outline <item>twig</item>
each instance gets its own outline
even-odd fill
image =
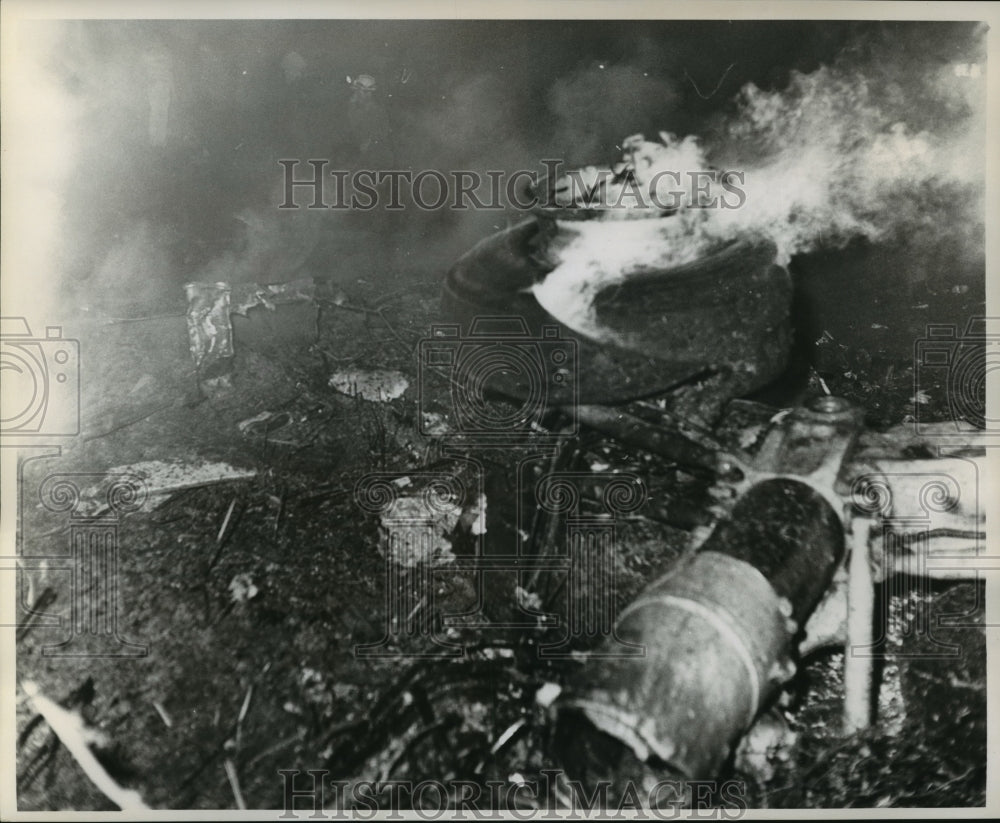
[[[985,691],[986,687],[986,683],[977,683],[959,679],[953,672],[949,672],[947,681],[930,673],[915,668],[909,670],[909,674],[915,675],[923,679],[928,680],[937,685],[943,685],[947,682],[948,685],[954,688],[961,688],[976,691]]]
[[[527,721],[522,717],[508,727],[495,741],[491,747],[489,753],[491,757],[495,757],[518,733],[526,724]],[[486,764],[486,759],[479,761],[473,772],[475,774],[481,774]]]
[[[57,598],[56,592],[52,588],[46,587],[31,606],[31,612],[25,621],[18,626],[16,633],[16,642],[20,644],[25,638],[34,627],[37,621],[39,612],[43,611],[53,604]]]
[[[172,720],[165,708],[159,701],[153,700],[152,704],[167,728],[172,728],[173,724]]]
[[[321,356],[335,362],[341,363],[352,364],[356,362],[368,354],[366,351],[359,354],[345,357],[341,357],[333,355],[326,349],[317,345],[313,347]]]
[[[166,409],[174,406],[176,401],[172,400],[152,409],[134,418],[125,421],[101,433],[87,435],[83,438],[83,442],[88,442],[108,436],[147,419],[157,413]]]
[[[236,772],[235,765],[231,759],[227,758],[224,761],[224,766],[234,797],[237,809],[242,810],[246,810],[246,805],[240,788],[238,776]]]
[[[558,537],[560,519],[557,514],[543,514],[540,506],[538,511],[545,525],[545,531],[542,537],[541,543],[536,549],[535,554],[541,558],[554,552],[553,547]],[[549,469],[551,474],[556,473],[562,466],[568,462],[567,457],[568,446],[572,441],[572,427],[565,427],[559,434],[559,442],[557,447],[553,452]],[[527,591],[533,591],[537,585],[541,574],[541,567],[534,570],[526,586]]]
[[[383,322],[394,338],[398,341],[408,354],[412,355],[414,347],[413,343],[407,342],[397,331],[390,321],[385,317],[383,308],[381,307],[374,312]]]
[[[971,766],[960,774],[953,777],[936,788],[937,793],[940,793],[955,783],[968,777],[975,770],[975,766]]]
[[[251,684],[248,688],[240,711],[237,720],[238,723],[242,723],[248,711],[253,692],[253,685]]]
[[[317,298],[315,302],[322,307],[335,308],[362,314],[369,315],[379,314],[377,310],[360,306],[353,305],[346,302],[339,302]]]
[[[217,545],[221,545],[228,525],[236,504],[238,498],[234,497],[228,509],[223,522],[217,535]]]
[[[497,739],[491,747],[490,754],[495,755],[524,727],[527,721],[521,717],[505,730]]]
[[[415,746],[427,738],[457,725],[461,722],[461,718],[456,715],[450,715],[416,732],[411,739],[402,745],[401,749],[384,770],[382,774],[382,780],[389,780],[399,765]]]
[[[172,313],[131,318],[109,318],[104,320],[101,324],[106,326],[137,322],[142,322],[154,320],[182,317],[186,316],[186,312],[177,312]]]
[[[400,289],[390,292],[389,292],[376,298],[374,303],[376,310],[380,310],[387,304],[399,298],[399,297],[410,293],[411,289]]]
[[[737,64],[734,62],[729,65],[724,72],[716,85],[710,94],[706,95],[702,93],[693,79],[689,74],[685,68],[684,72],[684,76],[689,80],[696,92],[702,99],[707,100],[714,96],[718,91],[730,71]]]
[[[426,593],[410,612],[405,621],[406,625],[410,625],[409,624],[425,605],[427,601]]]
[[[278,531],[282,516],[284,512],[287,492],[283,492],[278,501],[278,508],[275,517],[272,535],[276,536]]]
[[[242,731],[242,723],[248,711],[253,692],[253,685],[251,684],[248,688],[237,719],[235,737],[235,745],[236,751],[239,751],[241,745]]]
[[[266,757],[286,747],[291,744],[298,742],[302,736],[299,732],[296,734],[278,741],[278,742],[267,748],[257,754],[247,762],[246,767],[249,770],[261,760]]]
[[[336,488],[332,489],[322,489],[311,492],[307,494],[302,494],[297,496],[300,502],[306,502],[317,499],[333,497],[344,496],[351,494],[355,490],[352,488]]]
[[[60,749],[60,740],[55,734],[50,732],[40,748],[28,763],[23,771],[17,778],[18,791],[26,791],[38,776],[51,764]],[[36,715],[29,724],[28,730],[32,729],[36,721],[39,723],[44,722],[40,715]],[[23,744],[20,740],[19,747]]]

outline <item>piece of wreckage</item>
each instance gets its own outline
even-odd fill
[[[706,433],[729,402],[774,382],[787,367],[791,342],[792,281],[766,238],[711,238],[703,229],[704,212],[689,201],[674,209],[607,207],[625,186],[648,183],[651,169],[690,158],[694,146],[663,134],[663,146],[635,137],[625,141],[625,160],[605,175],[590,167],[571,180],[546,181],[542,205],[532,216],[480,242],[457,261],[446,277],[441,306],[454,325],[434,329],[448,346],[453,409],[465,405],[482,415],[490,392],[511,399],[527,417],[570,406],[579,421],[613,438],[715,475],[716,526],[695,528],[692,550],[621,613],[601,646],[582,658],[567,683],[540,688],[537,701],[554,726],[561,761],[579,777],[595,779],[672,775],[694,780],[719,777],[739,742],[767,712],[805,654],[827,646],[868,647],[875,643],[874,584],[896,574],[975,580],[985,542],[985,518],[973,491],[985,456],[973,426],[962,432],[952,424],[915,434],[911,426],[878,434],[863,431],[861,410],[842,398],[822,396],[775,418],[753,454],[725,448]],[[845,654],[844,726],[849,733],[872,723],[872,657]],[[629,414],[629,402],[650,396],[666,403],[667,414],[655,425]],[[518,418],[514,411],[473,432],[503,439],[502,426]],[[915,453],[942,455],[935,459],[908,459]],[[929,493],[919,479],[936,478]]]
[[[453,335],[471,350],[485,342],[502,344],[506,334],[540,342],[570,339],[576,358],[565,381],[550,380],[544,388],[548,404],[616,404],[673,390],[685,396],[700,386],[705,407],[688,401],[682,408],[705,422],[712,422],[725,398],[743,396],[770,383],[785,370],[791,341],[790,312],[792,289],[789,273],[775,262],[777,248],[765,238],[733,239],[703,253],[708,240],[698,231],[706,210],[691,204],[701,196],[681,201],[679,209],[655,209],[640,200],[626,200],[615,193],[634,181],[647,182],[633,173],[648,142],[625,140],[629,161],[606,186],[594,181],[597,172],[541,184],[534,216],[482,241],[457,261],[446,276],[442,310],[459,322],[456,328],[435,330],[441,335]],[[538,396],[538,375],[517,367],[490,371],[491,386],[513,397]],[[681,151],[668,154],[666,162],[689,162],[686,140]]]

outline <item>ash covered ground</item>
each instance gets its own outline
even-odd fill
[[[39,167],[18,216],[39,240],[18,253],[38,276],[38,325],[60,323],[65,337],[80,340],[81,433],[56,453],[26,452],[19,477],[20,555],[65,558],[73,523],[36,503],[37,488],[52,473],[99,476],[153,463],[228,465],[244,477],[174,489],[117,521],[117,633],[148,653],[122,657],[54,657],[44,651],[65,639],[72,598],[65,561],[33,562],[18,578],[17,674],[101,733],[93,749],[109,775],[157,809],[281,808],[285,770],[326,769],[332,781],[429,780],[516,785],[560,766],[534,698],[539,686],[566,679],[576,659],[543,660],[537,650],[559,632],[536,616],[568,607],[566,584],[556,572],[477,574],[460,568],[482,537],[535,554],[551,551],[559,536],[519,480],[551,469],[630,472],[642,477],[654,502],[619,523],[612,600],[618,611],[686,551],[691,533],[663,512],[684,511],[694,526],[712,502],[704,479],[674,463],[585,429],[560,435],[552,452],[482,451],[476,464],[444,447],[426,410],[446,416],[450,397],[421,398],[417,351],[440,316],[443,273],[473,244],[524,216],[513,210],[310,210],[308,192],[296,192],[302,208],[282,210],[285,159],[328,159],[332,169],[540,170],[540,158],[558,157],[569,167],[614,160],[629,133],[700,135],[712,160],[761,171],[764,216],[732,231],[774,230],[795,285],[791,363],[784,378],[716,422],[722,441],[747,444],[772,413],[824,389],[860,404],[870,430],[953,416],[945,373],[915,375],[913,350],[931,323],[965,325],[985,310],[983,224],[973,155],[982,99],[983,34],[974,24],[577,22],[88,22],[37,25],[19,78],[43,105],[29,119],[35,135],[62,141],[58,162]],[[982,806],[986,791],[986,658],[982,583],[897,580],[882,589],[878,606],[886,631],[878,672],[878,721],[868,732],[841,732],[841,655],[822,651],[803,661],[778,710],[788,734],[770,758],[736,758],[723,776],[744,781],[749,808]],[[446,514],[424,561],[435,570],[435,600],[390,601],[391,566],[405,583],[421,565],[393,552],[384,520],[359,504],[356,483],[376,472],[418,487],[428,475],[449,475],[485,489]],[[189,351],[185,282],[278,283],[312,278],[311,299],[233,316],[235,355],[226,383],[200,386]],[[18,702],[18,805],[23,810],[114,809],[25,700]],[[433,633],[386,636],[392,613],[429,620]],[[387,377],[376,400],[343,388],[375,372]],[[461,659],[419,659],[443,640],[466,651]],[[359,74],[374,78],[373,110],[358,102]],[[446,629],[433,614],[465,615]],[[557,435],[564,422],[555,414],[542,422]]]

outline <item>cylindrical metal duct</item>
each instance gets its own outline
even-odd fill
[[[824,497],[806,483],[783,478],[764,481],[750,489],[737,503],[730,519],[719,525],[698,552],[658,580],[620,615],[615,634],[620,641],[645,645],[645,656],[595,660],[584,666],[556,703],[561,740],[572,741],[574,724],[583,723],[625,743],[642,760],[661,764],[691,779],[715,778],[736,743],[781,684],[793,674],[793,638],[821,597],[843,555],[843,532],[840,520]]]

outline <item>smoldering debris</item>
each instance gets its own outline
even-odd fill
[[[90,444],[94,454],[133,450],[107,462],[172,496],[168,506],[123,523],[122,590],[130,632],[159,646],[145,668],[95,664],[110,694],[155,696],[148,718],[98,707],[137,761],[144,799],[154,806],[263,807],[281,802],[280,768],[326,768],[339,778],[434,779],[473,772],[470,779],[523,788],[547,765],[546,733],[531,708],[539,683],[565,682],[585,644],[560,661],[538,659],[551,627],[536,615],[585,600],[557,571],[524,575],[531,553],[508,575],[472,573],[480,536],[539,551],[555,567],[561,521],[535,515],[513,489],[524,465],[500,451],[488,460],[489,499],[478,487],[439,506],[422,495],[418,472],[446,464],[433,437],[456,433],[458,418],[409,407],[420,381],[411,351],[436,315],[441,268],[507,216],[467,214],[348,215],[273,209],[277,158],[289,144],[349,163],[345,75],[371,72],[399,159],[432,167],[518,168],[559,152],[567,163],[617,163],[627,134],[671,132],[699,164],[736,170],[745,177],[747,209],[687,211],[693,235],[711,243],[760,234],[780,247],[782,260],[859,239],[882,242],[902,234],[975,256],[982,183],[976,100],[984,85],[976,33],[967,26],[925,64],[911,58],[919,41],[903,30],[880,64],[839,26],[822,50],[818,33],[798,48],[789,33],[752,35],[736,52],[730,23],[712,41],[650,22],[638,27],[501,25],[488,50],[469,38],[448,38],[449,66],[441,66],[443,24],[305,29],[289,25],[205,28],[193,23],[132,27],[135,48],[116,33],[79,26],[60,62],[80,101],[99,103],[80,119],[81,169],[64,193],[70,218],[62,249],[77,296],[179,298],[185,281],[231,287],[228,309],[236,357],[232,395],[192,405]],[[895,804],[981,800],[986,780],[975,763],[986,743],[979,632],[964,629],[962,663],[924,670],[899,654],[887,669],[908,691],[904,708],[862,741],[839,735],[840,684],[823,663],[803,665],[813,706],[781,705],[792,729],[758,728],[735,765],[760,784],[751,805]],[[687,529],[709,517],[701,475],[682,469],[668,447],[657,456],[593,428],[593,413],[553,467],[585,475],[629,469],[650,480],[652,508],[620,524],[613,596],[621,607],[688,545]],[[463,661],[401,665],[395,657],[361,660],[354,651],[394,630],[391,580],[411,584],[427,579],[440,604],[412,589],[395,627],[428,626],[444,611],[464,616],[438,639],[463,644]],[[577,246],[577,260],[597,260],[609,279],[691,249],[659,249],[668,220],[601,223],[604,256]],[[239,322],[264,317],[286,296],[311,306],[308,283],[326,276],[337,291],[330,311],[282,324],[317,340],[270,348],[240,335]],[[388,471],[396,476],[397,504],[371,517],[359,513],[353,482],[359,474]],[[910,373],[894,362],[906,390],[886,379],[867,396],[887,402],[878,413],[897,421],[914,391]],[[35,625],[18,663],[55,695],[58,672],[35,668],[46,625]],[[152,460],[151,451],[179,441],[214,454],[208,465]],[[106,369],[148,396],[151,381],[131,349]],[[21,793],[26,807],[77,802],[79,777],[68,775],[58,801],[35,788]],[[156,368],[189,365],[182,340],[155,353]],[[770,75],[773,58],[750,55],[763,42],[785,44],[792,55]],[[979,589],[965,583],[949,614],[979,609]],[[941,721],[934,706],[960,688],[955,724]],[[411,651],[431,635],[421,636],[389,640],[382,652]],[[769,417],[735,434],[742,447],[754,446]],[[942,392],[928,388],[920,410],[944,414]],[[193,544],[209,547],[196,569],[177,561]],[[148,747],[149,722],[177,746]],[[600,495],[587,485],[580,514],[595,512]],[[953,310],[966,311],[978,292],[954,292]],[[876,385],[886,371],[869,360],[858,368]],[[105,150],[121,136],[117,178]],[[168,64],[146,40],[159,38],[174,56]],[[914,685],[913,672],[933,678],[933,693]],[[253,461],[254,473],[242,476],[240,454]],[[941,33],[933,26],[920,33],[928,43]],[[914,789],[927,774],[939,783]],[[184,319],[170,319],[182,339]]]

